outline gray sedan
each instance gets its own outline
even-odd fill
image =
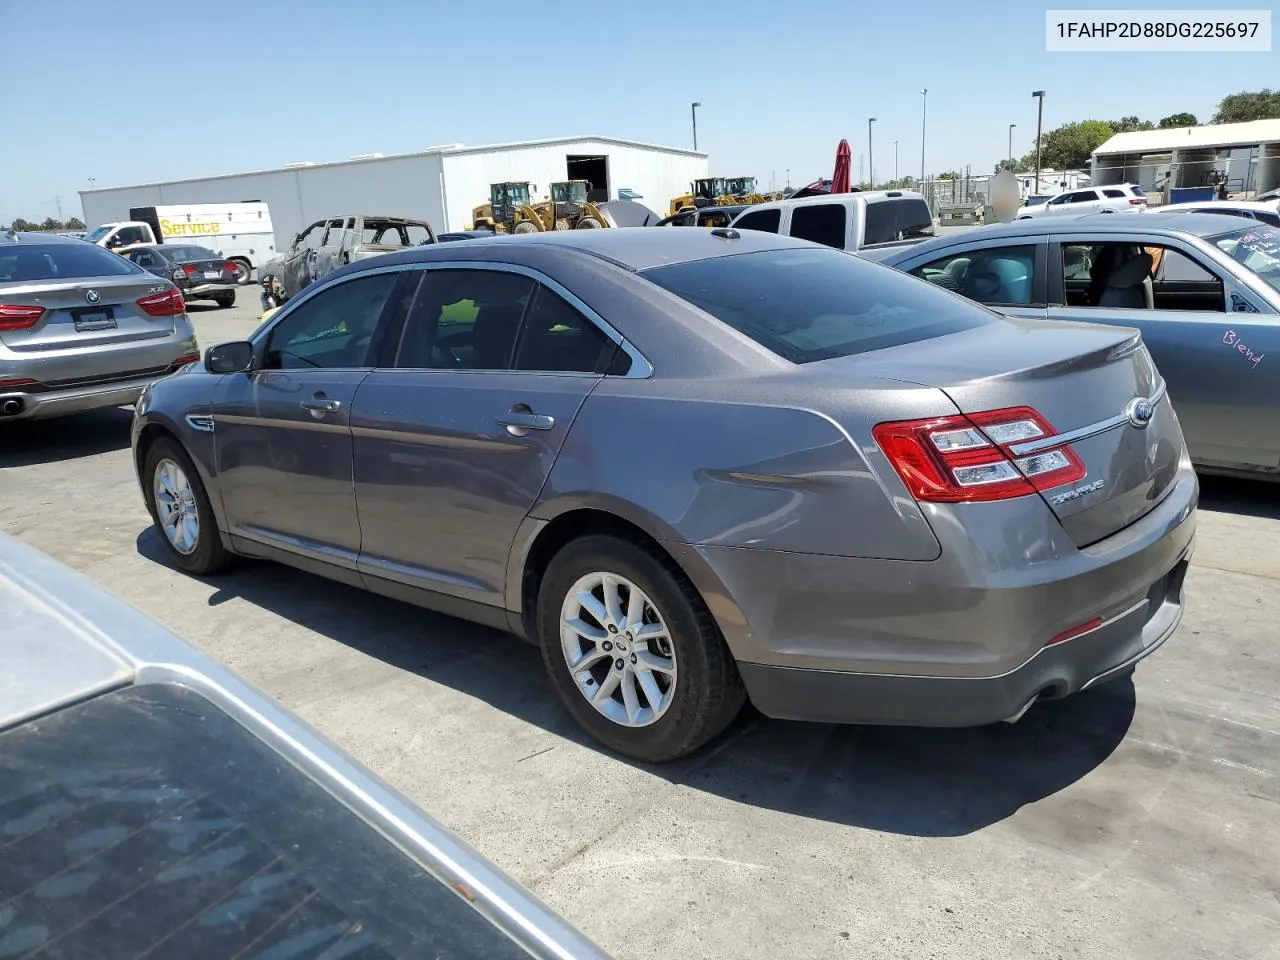
[[[1168,212],[1158,216],[1057,218],[986,227],[884,254],[876,259],[1011,315],[1121,325],[1138,329],[1168,384],[1193,461],[1205,471],[1280,479],[1280,321],[1280,229],[1227,216]]]
[[[606,745],[644,761],[668,760],[693,750],[727,726],[747,697],[768,716],[844,722],[969,725],[1015,718],[1040,698],[1063,696],[1126,672],[1177,628],[1198,487],[1160,376],[1132,330],[1005,318],[893,270],[802,241],[756,232],[719,229],[573,231],[424,247],[350,265],[290,302],[246,341],[211,347],[201,364],[154,386],[138,402],[133,445],[143,494],[172,562],[195,575],[211,574],[237,554],[271,559],[515,633],[539,644],[555,690],[578,722]]]

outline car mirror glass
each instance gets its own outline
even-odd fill
[[[225,374],[248,371],[252,366],[254,358],[253,345],[247,341],[233,341],[212,346],[207,349],[205,355],[205,367],[210,373]]]

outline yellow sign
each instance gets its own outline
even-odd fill
[[[167,219],[161,219],[160,224],[162,233],[164,237],[194,236],[216,234],[220,233],[220,223],[216,221],[187,223],[175,223]]]

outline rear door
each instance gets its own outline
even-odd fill
[[[535,502],[582,403],[607,369],[617,346],[583,304],[545,278],[514,268],[485,263],[482,270],[460,266],[426,269],[392,366],[374,371],[360,384],[351,421],[355,439],[355,490],[363,539],[359,569],[368,576],[498,607],[503,604],[507,559],[517,529]]]
[[[173,286],[118,255],[91,244],[70,241],[63,243],[8,244],[0,255],[0,305],[8,306],[7,316],[0,317],[0,343],[20,361],[28,359],[32,378],[49,385],[107,377],[163,371],[177,358],[171,340],[181,308],[163,297]]]
[[[1280,466],[1280,433],[1271,421],[1270,404],[1259,407],[1258,396],[1280,397],[1280,374],[1235,349],[1238,342],[1262,355],[1276,336],[1277,323],[1271,315],[1227,311],[1226,284],[1216,265],[1189,245],[1168,237],[1158,246],[1140,234],[1067,235],[1051,237],[1050,255],[1049,316],[1054,319],[1117,325],[1138,329],[1160,373],[1166,380],[1192,456],[1196,461],[1251,466]],[[1096,273],[1108,258],[1108,247],[1145,252],[1153,259],[1152,295],[1155,309],[1098,306],[1090,302]]]

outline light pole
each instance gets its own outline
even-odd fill
[[[872,124],[878,119],[874,117],[868,119],[868,170],[870,186],[873,190],[875,186],[874,169],[874,164],[872,148]]]
[[[94,189],[94,185],[97,179],[93,177],[89,177],[88,180],[91,190]]]
[[[1036,143],[1035,176],[1035,193],[1038,197],[1040,193],[1041,147],[1043,111],[1044,90],[1033,91],[1032,96],[1038,99],[1038,113]]]
[[[691,107],[693,142],[693,148],[696,152],[698,148],[697,139],[697,132],[696,111],[702,104],[699,102],[692,102]]]
[[[922,135],[921,158],[921,168],[920,181],[923,186],[925,178],[925,138],[927,114],[927,88],[921,89],[922,99]]]
[[[899,179],[898,154],[899,154],[898,147],[899,141],[895,139],[893,142],[894,146],[894,182],[897,183]]]
[[[1011,171],[1013,167],[1012,158],[1012,138],[1013,132],[1017,125],[1012,122],[1009,126],[1009,141],[1008,152],[1009,168]]]

